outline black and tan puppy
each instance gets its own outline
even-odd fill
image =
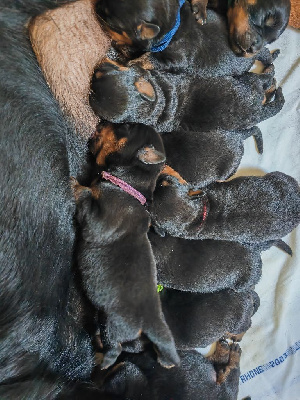
[[[215,292],[225,289],[233,289],[237,291],[242,291],[250,288],[258,282],[261,276],[262,268],[260,253],[258,249],[235,242],[212,240],[186,240],[169,236],[161,237],[155,233],[149,231],[149,237],[156,262],[158,283],[164,287],[183,291],[204,293]]]
[[[237,343],[229,345],[224,341],[219,341],[216,350],[211,358],[205,358],[200,354],[195,351],[180,351],[181,365],[170,370],[162,368],[157,364],[154,352],[148,350],[143,353],[138,355],[130,354],[125,354],[121,359],[121,363],[116,366],[115,370],[107,380],[104,388],[107,393],[116,394],[124,399],[167,400],[171,399],[176,400],[236,400],[238,392],[240,349]]]
[[[185,291],[206,293],[219,291],[225,289],[233,289],[236,291],[243,291],[249,289],[258,283],[261,277],[262,269],[261,252],[268,249],[273,245],[277,246],[291,254],[291,250],[283,241],[250,245],[236,242],[213,240],[186,240],[169,236],[162,237],[151,231],[148,234],[156,262],[158,283],[165,287]]]
[[[78,245],[78,263],[83,285],[87,295],[96,308],[104,310],[107,316],[106,328],[109,344],[105,350],[102,367],[106,368],[115,362],[122,349],[121,344],[136,339],[143,333],[152,341],[156,348],[162,365],[169,367],[177,363],[178,359],[171,333],[164,319],[156,286],[156,271],[154,258],[147,235],[150,222],[149,214],[144,205],[146,201],[151,201],[157,177],[160,172],[165,159],[163,144],[158,133],[149,127],[139,125],[131,126],[127,124],[118,126],[106,125],[94,136],[91,146],[98,165],[104,167],[105,171],[87,188],[74,183],[74,190],[77,201],[77,217],[80,231]]]
[[[219,129],[207,131],[200,131],[190,130],[188,126],[184,126],[173,132],[162,135],[168,165],[177,171],[193,188],[197,189],[202,188],[218,180],[225,180],[235,173],[239,166],[244,152],[244,140],[250,136],[254,137],[259,152],[262,153],[263,149],[263,144],[261,131],[258,127],[242,130],[227,130]],[[187,161],[187,154],[189,156]]]
[[[96,4],[96,12],[100,19],[103,25],[107,30],[118,47],[125,45],[140,51],[149,51],[155,43],[160,42],[164,37],[173,27],[179,12],[179,0],[125,0],[121,1],[111,0],[99,0]]]
[[[183,22],[174,38],[166,50],[160,53],[151,53],[141,65],[148,66],[147,70],[136,64],[126,67],[118,66],[114,63],[106,63],[96,70],[92,83],[91,106],[98,115],[113,122],[140,122],[152,125],[160,132],[170,132],[177,128],[182,120],[191,121],[203,130],[209,130],[217,128],[227,129],[250,128],[258,122],[276,114],[283,105],[283,95],[279,90],[274,102],[263,105],[265,93],[274,84],[273,80],[274,70],[267,69],[278,53],[273,56],[264,48],[259,56],[265,62],[266,72],[261,75],[246,73],[251,67],[254,59],[239,58],[229,49],[225,21],[211,10],[209,23],[204,26],[198,25],[188,9],[182,8],[182,15]],[[221,118],[215,118],[216,114]]]
[[[167,233],[172,236],[188,239],[213,239],[235,241],[247,243],[258,243],[280,239],[294,229],[300,223],[300,193],[299,186],[295,179],[285,174],[278,172],[273,172],[261,177],[250,176],[246,177],[239,177],[230,181],[212,184],[203,192],[199,191],[195,196],[189,196],[194,193],[188,192],[188,185],[183,185],[174,176],[162,175],[154,193],[154,201],[152,205],[152,219],[154,227],[160,234]]]
[[[290,0],[204,0],[191,0],[192,9],[196,19],[203,23],[206,19],[206,6],[211,7],[222,13],[227,13],[229,29],[229,37],[231,47],[235,53],[246,57],[255,53],[261,49],[261,47],[276,40],[282,34],[288,23],[291,5]]]
[[[163,311],[167,322],[175,339],[176,348],[182,350],[194,349],[200,347],[204,348],[230,332],[230,337],[247,331],[251,325],[251,319],[253,315],[257,310],[259,306],[259,296],[252,290],[248,290],[237,292],[230,290],[223,290],[213,293],[194,293],[164,288],[160,293]]]

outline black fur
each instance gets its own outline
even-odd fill
[[[217,180],[225,180],[235,173],[239,166],[242,157],[244,153],[244,140],[250,136],[254,136],[260,154],[263,150],[261,130],[257,126],[250,129],[226,131],[227,130],[219,129],[208,131],[194,131],[185,126],[180,129],[162,136],[166,153],[167,163],[183,177],[193,188],[197,189],[202,188]]]
[[[161,237],[153,232],[149,232],[148,236],[150,240],[157,266],[158,282],[165,287],[184,291],[197,292],[215,292],[224,289],[233,289],[237,291],[243,291],[257,284],[261,276],[261,270],[262,266],[259,246],[251,246],[233,242],[210,240],[197,241],[193,240],[186,240],[169,236]]]
[[[282,34],[288,23],[291,5],[290,0],[258,0],[251,2],[248,0],[235,0],[231,1],[225,0],[190,0],[193,12],[196,18],[202,23],[206,21],[206,6],[216,9],[219,12],[228,16],[229,32],[229,39],[232,50],[238,55],[243,56],[248,56],[259,51],[261,47],[276,40]]]
[[[281,241],[274,241],[258,244],[243,244],[236,242],[213,240],[186,240],[172,237],[167,235],[162,237],[151,231],[147,234],[150,240],[156,263],[158,283],[165,287],[183,291],[207,293],[219,291],[225,289],[233,289],[236,291],[245,291],[257,284],[261,277],[262,269],[261,252],[266,250],[274,245],[291,255],[291,250],[287,244]]]
[[[0,305],[1,323],[0,356],[1,362],[0,399],[35,399],[54,398],[68,381],[89,379],[93,363],[93,356],[89,336],[78,317],[68,305],[72,285],[80,303],[80,295],[73,281],[72,261],[75,232],[73,224],[75,204],[69,182],[70,171],[76,175],[80,172],[80,165],[85,152],[86,143],[82,142],[68,126],[43,77],[31,48],[26,29],[26,24],[30,16],[61,3],[56,1],[0,1],[0,65],[1,195],[0,239],[1,255]]]
[[[83,285],[88,297],[95,307],[102,310],[106,313],[105,351],[102,367],[106,368],[114,363],[122,350],[121,344],[138,338],[142,332],[153,342],[158,352],[160,363],[169,367],[179,362],[171,333],[164,320],[157,291],[155,262],[147,235],[150,219],[148,211],[138,200],[113,183],[97,178],[90,188],[75,184],[74,188],[77,199],[77,218],[80,230],[77,251],[79,269],[82,275]],[[131,185],[151,201],[157,177],[165,159],[162,141],[159,134],[150,127],[138,125],[131,126],[127,124],[108,128],[110,137],[114,135],[117,140],[127,140],[120,149],[105,156],[105,167],[109,173]],[[94,139],[100,148],[97,153],[98,158],[107,143],[107,127],[104,127]],[[101,134],[106,141],[103,145]]]
[[[162,368],[157,364],[155,355],[152,351],[147,351],[140,355],[136,355],[126,354],[121,358],[121,362],[112,373],[106,383],[105,388],[109,393],[117,394],[123,398],[135,400],[141,399],[148,400],[160,400],[164,399],[183,400],[232,400],[237,398],[239,373],[239,366],[240,350],[238,345],[234,343],[230,346],[223,342],[221,355],[215,353],[213,361],[204,357],[195,351],[180,351],[181,362],[180,366],[167,370]],[[225,382],[217,384],[219,370],[228,368],[228,376]]]
[[[211,11],[209,15],[209,23],[204,26],[197,25],[187,5],[182,9],[182,25],[167,49],[160,53],[151,53],[147,58],[147,63],[152,64],[153,69],[147,70],[141,68],[145,61],[130,63],[128,68],[117,69],[115,65],[105,64],[96,71],[92,83],[91,105],[98,115],[113,122],[140,122],[152,125],[160,132],[170,132],[177,128],[182,119],[189,124],[192,123],[196,129],[207,130],[218,128],[229,129],[250,128],[258,122],[276,114],[283,105],[282,93],[278,91],[275,101],[264,106],[262,104],[264,93],[273,82],[273,72],[261,75],[245,73],[253,66],[254,58],[239,58],[229,48],[225,20]],[[141,78],[145,79],[152,85],[155,95],[149,100],[139,93],[135,84]],[[277,55],[272,56],[265,47],[257,57],[268,67]],[[108,99],[117,99],[112,102]]]
[[[125,32],[132,42],[130,47],[137,51],[146,51],[150,49],[152,45],[160,41],[174,26],[179,6],[178,0],[146,0],[142,1],[136,0],[125,0],[121,1],[109,0],[99,0],[96,5],[96,11],[99,16],[103,26],[108,28],[112,31],[121,34]]]
[[[165,288],[160,292],[163,311],[167,322],[171,330],[175,340],[176,348],[182,350],[193,349],[199,347],[205,347],[227,334],[239,334],[248,330],[251,325],[251,317],[256,311],[259,305],[259,299],[257,294],[251,290],[236,292],[232,290],[224,290],[213,293],[191,293]]]
[[[257,243],[280,239],[294,229],[300,223],[300,193],[299,186],[294,178],[279,172],[273,172],[261,177],[241,177],[225,182],[211,184],[206,190],[193,198],[188,193],[188,186],[180,184],[176,178],[168,176],[162,177],[156,188],[152,208],[152,220],[154,226],[160,234],[167,233],[173,236],[188,239],[213,239]]]

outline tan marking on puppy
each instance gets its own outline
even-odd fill
[[[247,0],[247,4],[252,6],[256,4],[257,2],[257,0]]]
[[[170,183],[168,181],[164,180],[160,183],[160,184],[165,187],[170,186]]]
[[[249,17],[246,10],[240,5],[238,4],[233,7],[230,7],[227,13],[229,26],[230,35],[233,35],[235,33],[239,35],[237,36],[242,36],[246,34],[246,32],[250,30],[249,21]]]
[[[150,100],[154,100],[155,98],[155,91],[152,85],[148,81],[141,77],[141,78],[138,79],[134,84],[138,92],[145,97]]]
[[[29,24],[29,34],[33,49],[47,82],[66,116],[69,117],[79,134],[86,138],[90,137],[99,121],[89,105],[90,82],[95,68],[103,59],[110,46],[111,40],[101,27],[94,11],[95,0],[79,0],[53,10],[49,10],[33,19]]]
[[[99,200],[101,196],[101,191],[99,187],[100,186],[91,186],[90,190],[91,188],[92,197],[97,200]]]
[[[103,76],[103,73],[99,71],[98,70],[95,74],[95,76],[98,80],[99,79]]]
[[[101,365],[102,361],[103,361],[103,357],[104,357],[103,353],[99,352],[96,352],[94,358],[95,365]]]
[[[219,385],[225,382],[227,378],[232,370],[238,368],[240,363],[240,355],[241,355],[239,346],[236,344],[231,344],[230,347],[229,359],[228,363],[225,367],[225,368],[217,372],[217,379],[216,383]]]
[[[72,177],[70,179],[70,183],[73,194],[76,202],[78,202],[83,194],[88,193],[92,193],[92,189],[88,187],[80,185],[76,178]]]
[[[217,364],[227,364],[229,360],[229,356],[230,350],[229,344],[225,341],[224,340],[220,340],[216,342],[216,346],[215,351],[211,356],[207,357],[207,359]]]
[[[137,58],[128,62],[128,64],[127,64],[129,67],[134,65],[137,64],[142,68],[145,70],[152,70],[154,69],[154,65],[151,63],[150,58],[151,53],[148,52]]]
[[[202,190],[198,190],[194,191],[195,190],[189,190],[188,193],[189,196],[194,196],[202,194],[203,192]]]
[[[265,24],[266,26],[273,27],[275,23],[275,21],[274,17],[270,16],[270,17],[266,19]],[[300,2],[299,5],[300,7]]]
[[[125,71],[129,70],[129,68],[122,65],[108,58],[105,58],[101,63],[101,64],[106,63],[111,64],[117,67],[119,71]]]
[[[108,33],[113,41],[115,41],[117,45],[132,45],[132,41],[126,32],[124,30],[121,34],[111,29],[109,26],[105,25],[105,28]]]
[[[110,154],[118,151],[124,147],[127,141],[125,137],[118,140],[115,135],[112,125],[107,125],[94,135],[92,144],[91,145],[91,151],[96,157],[96,163],[101,166],[105,166],[106,157]]]
[[[187,185],[187,183],[180,175],[180,174],[171,167],[167,165],[163,168],[161,174],[164,174],[169,175],[174,177],[183,185]]]

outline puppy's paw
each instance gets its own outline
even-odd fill
[[[207,15],[206,10],[208,1],[206,0],[191,0],[191,5],[192,11],[195,16],[196,21],[202,25],[203,25],[206,23]]]
[[[174,341],[172,337],[169,337],[168,340],[169,341],[156,339],[157,340],[153,341],[154,344],[154,348],[157,354],[157,360],[162,367],[169,369],[173,367],[174,367],[180,363],[180,359],[176,350]]]
[[[239,368],[241,354],[241,350],[240,346],[236,343],[235,342],[230,345],[229,360],[227,365],[220,368],[217,372],[217,381],[216,383],[220,385],[221,384],[225,382],[227,378],[233,370]]]
[[[229,361],[230,347],[228,343],[225,339],[220,339],[216,344],[216,349],[213,355],[207,358],[211,361],[215,363],[214,364],[218,365],[223,364],[221,365],[226,365]]]
[[[265,90],[265,96],[263,104],[267,103],[271,101],[276,91],[276,79],[274,78],[273,77],[271,85]]]
[[[273,61],[279,56],[280,52],[280,50],[278,49],[271,52],[272,61]]]
[[[177,355],[172,357],[166,356],[159,352],[156,353],[158,353],[157,360],[161,366],[167,369],[173,368],[174,367],[178,365],[180,361],[178,356]]]

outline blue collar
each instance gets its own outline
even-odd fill
[[[175,24],[173,28],[157,43],[150,48],[150,51],[153,52],[159,52],[164,50],[168,46],[171,41],[173,37],[177,31],[180,25],[180,11],[182,6],[185,2],[185,0],[179,0],[179,7]]]

